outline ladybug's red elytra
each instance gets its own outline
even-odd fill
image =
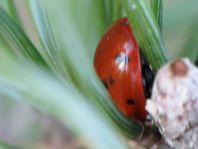
[[[108,29],[102,38],[96,50],[94,60],[94,65],[97,73],[100,78],[110,94],[112,98],[117,106],[126,117],[137,119],[135,120],[145,121],[147,113],[145,109],[145,105],[146,101],[145,99],[147,95],[146,96],[143,89],[147,90],[148,82],[152,80],[152,76],[146,75],[147,71],[151,72],[147,64],[143,58],[140,58],[140,51],[127,18],[122,18],[117,21],[112,25]],[[144,70],[142,74],[142,66]],[[142,78],[145,74],[146,78]]]

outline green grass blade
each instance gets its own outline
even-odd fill
[[[163,0],[151,0],[151,6],[153,10],[154,14],[159,26],[160,30],[162,30],[162,27],[163,23],[162,25],[163,21],[162,23],[163,19],[162,21],[163,15]]]
[[[155,18],[152,11],[149,6],[148,2],[144,0],[127,0],[126,4],[127,14],[129,18],[133,28],[133,30],[140,46],[142,47],[142,51],[145,56],[146,56],[154,71],[155,71],[159,68],[164,64],[165,64],[167,60],[163,42],[159,28]]]
[[[21,26],[22,25],[20,19],[18,12],[16,7],[15,2],[14,0],[7,0],[9,11],[10,12],[9,15],[17,24]]]
[[[57,2],[57,4],[55,7],[52,0],[46,1],[47,0],[42,1],[32,0],[34,1],[29,1],[30,5],[34,18],[37,27],[39,27],[39,31],[40,35],[45,33],[40,33],[44,31],[43,30],[42,26],[44,22],[39,21],[39,17],[42,17],[42,15],[40,16],[41,12],[39,7],[42,7],[44,15],[46,15],[50,16],[49,20],[52,17],[56,17],[65,19],[61,22],[68,25],[64,28],[65,32],[69,27],[73,27],[78,37],[76,40],[75,44],[81,44],[79,42],[83,43],[83,45],[81,45],[83,50],[86,51],[93,57],[94,52],[97,44],[102,34],[109,23],[111,23],[112,22],[108,21],[110,18],[110,14],[109,17],[106,16],[107,10],[110,7],[105,5],[108,1],[107,2],[100,0],[94,0],[96,1],[89,0],[81,1],[75,0],[61,1]],[[54,22],[51,24],[51,28],[56,28],[56,27],[58,23],[61,30],[63,26],[64,25],[60,25],[59,22]],[[66,39],[65,40],[71,41],[69,35],[65,35]],[[44,36],[41,36],[42,40],[46,43],[46,39],[44,39]],[[55,11],[51,14],[48,10],[50,9]],[[62,10],[57,9],[59,6]],[[39,14],[37,14],[38,10],[40,11]],[[58,19],[54,18],[54,21]],[[47,11],[47,14],[46,13],[45,11]]]
[[[9,15],[11,18],[13,13],[16,9],[13,10],[10,8],[14,5],[11,4],[13,4],[13,0],[0,0],[0,9],[3,9],[8,15],[9,13]],[[0,34],[0,46],[3,47],[1,46],[7,47],[9,46],[5,43],[5,41],[1,36]]]
[[[5,11],[0,8],[0,35],[6,43],[4,44],[8,44],[11,48],[12,46],[12,51],[9,51],[12,53],[18,55],[24,56],[29,59],[33,61],[34,63],[46,66],[46,64],[42,56],[41,55],[28,38],[19,26],[5,13]]]
[[[16,5],[14,0],[0,0],[0,8],[4,10],[17,24],[21,26],[21,23],[18,11],[17,10]]]
[[[121,0],[104,0],[105,2],[106,11],[105,15],[108,17],[107,22],[109,22],[109,25],[113,23],[111,22],[114,22],[120,18],[124,16],[126,16],[126,12],[124,8],[125,8],[124,5],[123,1]]]
[[[57,38],[56,40],[55,33],[56,35],[56,30],[53,29],[56,28],[49,23],[51,17],[47,14],[43,5],[43,8],[42,9],[40,3],[37,3],[37,1],[31,1],[30,4],[32,8],[33,18],[34,16],[36,26],[38,30],[43,46],[45,50],[46,51],[44,51],[47,58],[45,59],[48,59],[48,64],[49,62],[51,66],[56,72],[57,73],[64,77],[67,77],[68,79],[68,74],[66,73],[70,71],[68,70],[66,70],[65,66],[64,61],[67,61],[67,57],[65,57],[65,47],[62,46],[60,42],[59,43]]]
[[[44,111],[48,113],[56,118],[62,122],[71,129],[72,132],[86,140],[90,146],[90,148],[99,149],[103,149],[116,148],[123,149],[127,148],[124,142],[120,137],[117,132],[113,124],[108,121],[103,114],[86,102],[85,98],[68,85],[63,85],[63,83],[58,80],[47,73],[37,69],[26,64],[29,62],[23,63],[19,63],[12,58],[7,55],[3,53],[0,57],[2,61],[0,64],[0,93],[9,96],[14,100],[20,100],[20,102],[26,103],[31,105],[37,109]]]

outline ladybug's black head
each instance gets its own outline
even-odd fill
[[[155,76],[150,65],[149,64],[147,60],[143,55],[141,51],[140,54],[141,63],[142,73],[142,78],[144,90],[145,97],[146,99],[151,97],[152,88],[154,79],[154,75]]]

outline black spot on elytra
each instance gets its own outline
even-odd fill
[[[109,77],[108,81],[110,85],[114,84],[115,82],[115,80],[111,77]]]
[[[109,86],[113,85],[115,82],[115,81],[110,75],[110,77],[104,80],[102,80],[103,83],[106,89],[109,89]]]
[[[134,100],[130,98],[126,100],[126,103],[130,105],[134,105],[136,103],[135,100]]]

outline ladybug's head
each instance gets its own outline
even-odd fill
[[[146,99],[151,97],[152,88],[154,80],[155,74],[154,76],[154,72],[153,72],[151,67],[144,55],[142,53],[140,49],[141,68],[142,68],[142,79],[144,90],[144,94]]]

